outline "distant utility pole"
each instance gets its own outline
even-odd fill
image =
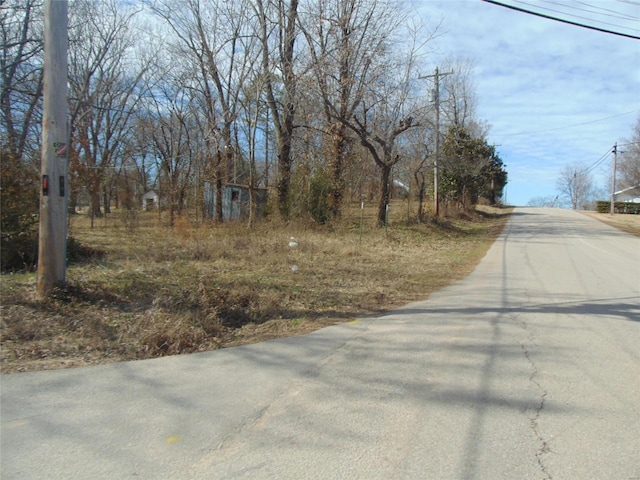
[[[424,79],[433,77],[435,85],[434,88],[434,99],[436,114],[435,137],[435,147],[434,170],[434,213],[435,217],[439,217],[439,168],[440,142],[440,135],[439,131],[440,127],[440,98],[439,87],[440,77],[450,75],[454,73],[453,71],[449,72],[441,73],[437,66],[433,75],[428,75],[419,77],[420,79]]]
[[[67,0],[44,0],[44,71],[41,170],[39,241],[37,279],[37,296],[43,300],[55,286],[65,286],[66,262],[68,175],[69,139],[67,113],[67,72],[68,66],[67,53],[68,45],[67,18],[68,4]]]
[[[613,159],[613,165],[612,184],[611,197],[610,210],[610,214],[614,216],[615,208],[615,202],[616,180],[617,158],[617,141],[612,149]]]

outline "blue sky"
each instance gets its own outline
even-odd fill
[[[523,206],[533,197],[557,195],[556,182],[564,166],[578,164],[590,167],[610,151],[615,142],[622,144],[631,134],[633,126],[640,116],[640,41],[555,22],[477,0],[418,0],[414,3],[427,25],[435,25],[442,19],[439,35],[433,42],[433,67],[452,56],[470,60],[475,65],[474,74],[478,104],[477,116],[492,125],[487,140],[496,147],[508,170],[507,202]],[[640,2],[625,0],[531,0],[525,1],[503,0],[508,4],[581,23],[640,36]],[[593,171],[594,181],[605,190],[610,190],[611,154]]]

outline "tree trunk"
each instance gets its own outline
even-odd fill
[[[426,184],[425,180],[424,175],[420,175],[417,173],[413,175],[416,182],[417,188],[418,212],[418,221],[423,224],[424,221],[424,204],[426,189]]]
[[[387,225],[388,220],[387,216],[390,197],[390,186],[389,184],[391,176],[391,166],[384,164],[386,165],[380,165],[381,170],[380,185],[380,199],[378,213],[378,226],[383,227]]]
[[[223,213],[222,209],[223,203],[223,183],[221,173],[219,170],[216,179],[216,200],[215,198],[216,206],[216,220],[221,223],[223,222]]]
[[[170,219],[170,227],[174,227],[175,225],[175,194],[173,186],[171,184],[170,189],[169,207]]]
[[[335,219],[341,215],[341,208],[344,191],[344,178],[343,173],[345,160],[348,150],[348,145],[349,141],[345,125],[339,122],[333,129],[332,141],[333,153],[330,167],[331,173],[330,212]]]
[[[271,68],[269,29],[267,25],[267,18],[262,0],[257,0],[256,4],[258,17],[260,21],[260,40],[262,44],[262,60],[266,83],[267,102],[273,116],[273,121],[276,133],[278,153],[278,171],[277,194],[278,208],[283,218],[288,219],[290,215],[290,196],[291,170],[293,162],[291,155],[292,141],[294,126],[296,85],[297,78],[294,72],[294,48],[296,36],[296,29],[298,0],[291,0],[284,13],[285,2],[280,2],[277,8],[281,9],[280,13],[279,34],[280,42],[278,46],[280,55],[278,65],[283,73],[282,100],[276,102],[275,89],[272,81]]]
[[[283,141],[283,145],[280,145],[278,159],[278,169],[279,175],[277,187],[278,195],[278,208],[281,214],[284,219],[289,219],[290,215],[290,190],[291,168],[292,163],[291,158],[291,150],[290,137]]]
[[[103,190],[103,196],[104,214],[106,215],[111,213],[110,204],[111,203],[110,199],[110,195],[107,186],[105,185],[102,190]]]
[[[221,223],[223,222],[222,207],[222,190],[224,182],[223,181],[222,153],[218,150],[215,155],[215,162],[213,170],[215,181],[216,188],[215,207],[216,216],[216,221]]]
[[[91,214],[91,228],[95,227],[94,226],[94,219],[102,217],[102,213],[100,203],[100,193],[99,189],[93,189],[90,193],[90,199],[91,206],[90,204]]]

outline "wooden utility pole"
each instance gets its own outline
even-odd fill
[[[420,79],[430,78],[433,77],[435,85],[434,88],[434,101],[436,114],[435,135],[435,147],[434,170],[434,216],[439,217],[439,166],[440,144],[440,96],[439,87],[440,77],[450,75],[454,73],[453,71],[449,72],[441,73],[437,67],[433,75],[421,76]]]
[[[617,141],[612,149],[613,159],[612,185],[611,195],[610,212],[611,215],[614,215],[615,211],[615,201],[616,181],[617,159]]]
[[[55,286],[65,287],[66,277],[66,258],[68,174],[69,143],[67,101],[67,71],[68,67],[67,54],[68,45],[67,20],[67,0],[45,0],[44,9],[44,69],[41,174],[39,241],[37,279],[37,294],[40,299],[45,298]]]

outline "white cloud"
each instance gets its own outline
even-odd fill
[[[640,41],[588,30],[528,15],[477,0],[450,0],[437,2],[417,2],[416,6],[427,24],[443,17],[442,34],[435,41],[434,67],[450,56],[471,59],[476,66],[475,72],[480,118],[488,121],[493,126],[488,140],[496,145],[509,171],[509,201],[524,205],[530,197],[555,194],[555,177],[563,166],[579,163],[591,165],[616,142],[630,134],[632,126],[640,114]],[[635,18],[635,22],[597,16],[593,13],[576,11],[574,2],[553,2],[556,8],[592,19],[595,26],[598,19],[618,24],[616,29],[639,35],[630,29],[639,28],[640,8],[623,2],[607,2],[607,8]],[[547,3],[529,1],[527,8],[540,11]],[[601,185],[608,181],[606,172],[596,169]]]

